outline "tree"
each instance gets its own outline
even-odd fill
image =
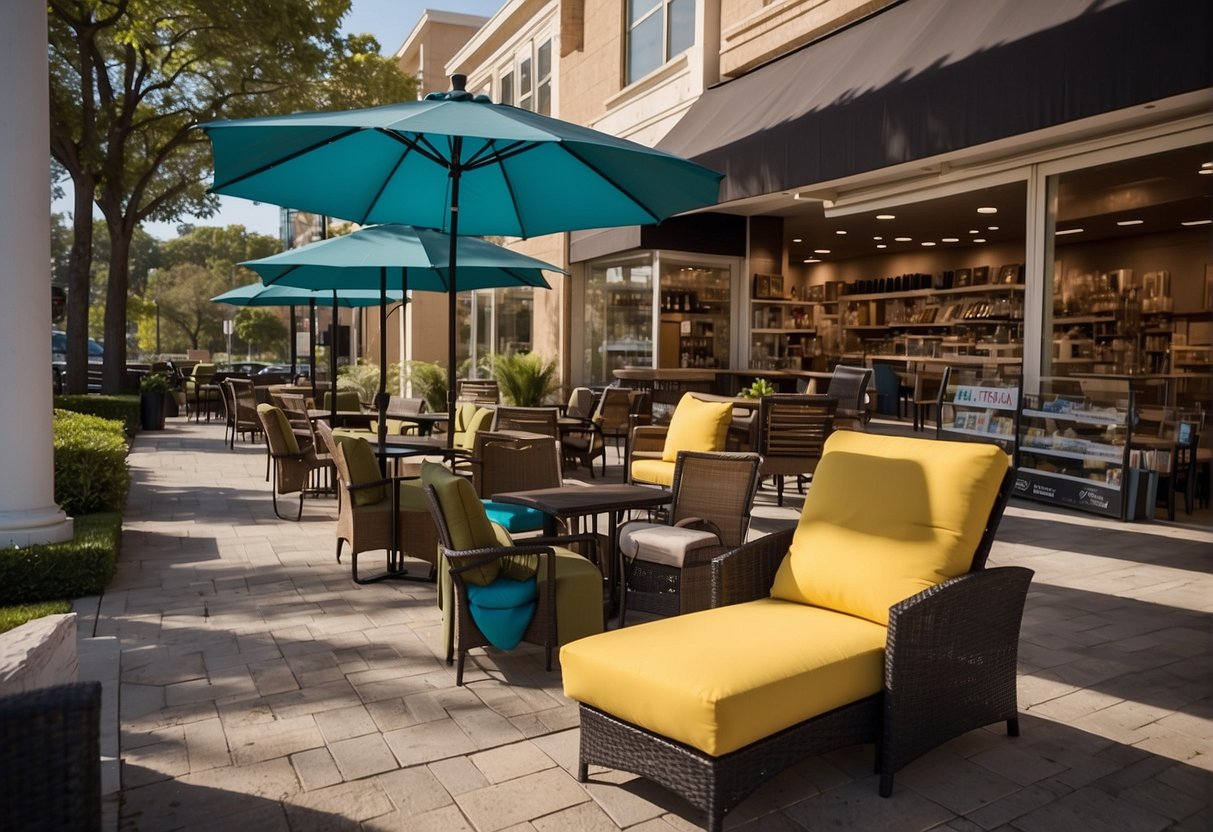
[[[143,310],[142,321],[146,321],[149,305],[153,316],[158,304],[161,323],[162,350],[166,352],[180,352],[186,349],[213,349],[223,341],[222,322],[225,316],[225,308],[212,302],[210,298],[227,290],[230,276],[224,271],[218,271],[192,263],[180,263],[167,269],[159,269],[152,273],[142,300]],[[153,348],[144,335],[141,327],[140,347]]]
[[[237,312],[234,323],[235,333],[252,348],[256,347],[260,353],[268,350],[280,352],[289,335],[288,329],[275,312],[267,308],[245,307]]]
[[[211,216],[218,202],[205,190],[211,171],[211,154],[204,135],[194,127],[205,121],[296,110],[369,105],[412,98],[416,82],[378,54],[378,44],[368,36],[339,37],[338,28],[350,0],[74,0],[50,0],[51,148],[53,159],[71,178],[75,191],[73,240],[69,269],[67,389],[82,393],[85,387],[88,275],[93,253],[93,202],[102,212],[111,243],[105,315],[106,350],[102,389],[116,392],[124,376],[127,299],[132,236],[144,220],[172,221],[184,215]]]

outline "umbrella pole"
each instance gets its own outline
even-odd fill
[[[457,373],[456,360],[457,259],[457,247],[459,199],[459,189],[461,173],[461,157],[462,137],[457,135],[452,138],[452,159],[449,175],[451,179],[451,213],[448,262],[450,278],[448,312],[448,419],[447,446],[448,450],[453,449],[456,405],[456,379]]]
[[[387,308],[387,267],[380,267],[379,343],[380,374],[378,395],[376,397],[376,407],[378,414],[378,423],[377,427],[380,469],[383,476],[387,477],[387,461],[386,444],[387,432],[386,415],[388,400],[386,389],[386,371],[387,359],[386,336]]]
[[[311,384],[313,404],[314,406],[317,393],[316,382],[316,363],[315,359],[316,337],[316,327],[317,323],[316,314],[316,302],[314,297],[309,299],[309,379]]]
[[[338,303],[337,290],[335,287],[332,291],[332,306],[330,322],[330,424],[333,428],[337,427],[337,380],[338,360],[337,355],[338,345],[337,341],[338,327]]]
[[[297,361],[297,311],[295,306],[289,307],[290,317],[290,361],[291,373],[290,382],[293,386],[297,377],[296,369]]]

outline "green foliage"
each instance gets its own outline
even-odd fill
[[[171,379],[164,373],[155,372],[146,374],[140,379],[139,387],[140,393],[168,393],[174,389],[174,385]]]
[[[121,511],[131,479],[126,462],[128,447],[122,424],[113,420],[57,409],[54,414],[54,441],[55,501],[71,516],[101,511]]]
[[[550,395],[559,389],[556,363],[533,353],[510,353],[491,356],[490,363],[492,375],[498,382],[502,396],[507,403],[516,406],[536,406],[544,404]]]
[[[96,416],[108,420],[121,421],[128,436],[132,436],[139,428],[141,423],[139,397],[130,395],[99,396],[95,395],[58,395],[53,398],[55,409]]]
[[[50,601],[31,604],[21,604],[14,606],[0,607],[0,633],[6,632],[33,620],[50,615],[65,614],[71,611],[71,604],[67,601]]]
[[[413,395],[424,399],[432,412],[445,412],[447,408],[448,380],[445,368],[435,363],[416,360],[407,362],[407,376],[412,388]]]
[[[277,312],[267,308],[253,307],[244,307],[237,312],[234,325],[236,334],[249,345],[257,347],[260,351],[280,354],[289,336],[289,330],[279,317]]]
[[[337,390],[352,390],[357,392],[360,402],[373,402],[379,390],[380,374],[378,365],[371,363],[362,363],[355,365],[349,365],[338,368]],[[393,389],[389,386],[389,392]]]
[[[751,386],[740,391],[742,397],[754,399],[760,399],[766,396],[776,394],[775,388],[765,379],[755,379]]]
[[[122,517],[116,513],[99,513],[74,517],[74,540],[61,543],[36,545],[28,547],[0,549],[0,605],[22,604],[100,594],[113,577],[120,545]]]

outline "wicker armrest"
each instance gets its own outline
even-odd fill
[[[664,448],[665,439],[668,431],[667,426],[642,425],[632,429],[629,445],[632,455],[656,452],[659,454]]]
[[[442,551],[449,563],[449,572],[461,596],[466,595],[466,588],[461,574],[498,559],[503,558],[534,555],[545,556],[545,570],[549,588],[555,586],[555,554],[551,546],[533,545],[518,545],[507,547],[493,547],[465,550],[451,550],[443,546]]]
[[[788,550],[795,530],[787,529],[764,536],[716,557],[711,561],[711,608],[751,601],[768,596],[776,572]]]
[[[593,534],[576,534],[574,535],[540,536],[524,538],[523,542],[528,545],[562,546],[568,548],[575,544],[587,544],[590,548],[590,555],[587,559],[596,565],[601,566],[598,554],[599,538]]]
[[[1016,679],[1017,645],[1026,596],[1033,572],[1023,567],[1000,567],[973,572],[930,588],[890,608],[885,662],[884,733],[886,740],[882,753],[882,771],[890,774],[929,749],[968,730],[1002,720],[1017,720]]]

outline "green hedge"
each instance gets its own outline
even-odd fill
[[[70,613],[73,605],[67,601],[51,601],[33,604],[4,607],[0,607],[0,633],[6,632],[32,620],[50,615]]]
[[[100,594],[114,576],[120,544],[122,519],[119,513],[99,513],[75,517],[74,522],[74,539],[67,542],[26,547],[0,549],[0,605],[22,604]]]
[[[99,417],[122,422],[128,435],[133,435],[141,426],[139,395],[56,395],[53,400],[55,408]]]
[[[55,410],[54,415],[55,502],[69,515],[76,516],[102,511],[122,511],[131,478],[126,463],[128,448],[126,437],[121,424],[115,421],[65,410]]]

